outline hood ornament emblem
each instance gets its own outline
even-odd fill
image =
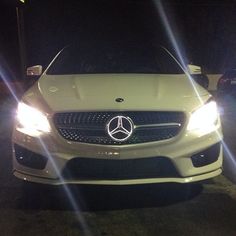
[[[115,116],[117,117],[113,117],[107,124],[106,127],[108,135],[110,136],[112,140],[119,142],[123,142],[127,140],[132,134],[134,130],[134,126],[133,122],[129,117],[121,116]]]
[[[116,98],[115,101],[120,103],[121,102],[125,101],[124,100],[123,98]]]

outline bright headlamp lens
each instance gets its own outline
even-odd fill
[[[22,132],[30,135],[35,136],[39,135],[42,133],[46,133],[50,132],[50,126],[47,118],[43,113],[36,109],[25,104],[21,102],[18,105],[17,113],[17,117],[18,125],[17,129]]]
[[[214,130],[215,130],[216,124],[218,119],[218,115],[217,106],[215,101],[210,101],[201,107],[197,110],[192,113],[191,115],[187,129],[187,130],[192,131],[196,130],[206,132],[210,132]]]

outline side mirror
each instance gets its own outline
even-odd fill
[[[199,66],[189,64],[188,67],[188,71],[191,75],[202,74],[201,67]]]
[[[27,74],[26,72],[27,76],[40,76],[42,73],[42,66],[40,65],[34,65],[36,66],[28,67],[27,70]]]

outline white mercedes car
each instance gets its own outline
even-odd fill
[[[48,184],[88,184],[121,185],[168,182],[185,183],[199,181],[214,177],[220,174],[222,170],[222,147],[221,142],[222,136],[221,125],[216,103],[210,94],[202,87],[193,81],[186,70],[180,64],[169,51],[163,48],[158,48],[149,51],[141,47],[124,51],[112,48],[108,50],[101,48],[70,46],[60,51],[42,74],[42,66],[36,66],[28,68],[28,74],[36,75],[43,74],[23,96],[18,105],[12,139],[13,153],[13,171],[15,176],[23,180]]]

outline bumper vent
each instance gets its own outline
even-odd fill
[[[172,138],[176,136],[180,131],[185,121],[185,117],[184,113],[180,112],[71,112],[69,113],[58,113],[54,115],[53,120],[56,128],[62,137],[70,141],[86,143],[108,145],[134,144],[150,142],[164,140]],[[134,122],[135,129],[132,135],[129,139],[124,142],[119,142],[112,140],[109,136],[106,131],[106,125],[114,116],[128,116]]]
[[[38,169],[41,170],[45,168],[47,163],[47,158],[41,155],[37,154],[22,147],[16,144],[14,144],[15,156],[18,163],[24,166],[29,167],[34,169]]]
[[[66,166],[63,172],[63,177],[66,179],[100,179],[113,180],[132,179],[153,178],[176,177],[180,177],[176,170],[174,166],[170,160],[164,157],[155,157],[153,158],[130,159],[128,160],[110,160],[87,158],[75,158],[69,161]]]
[[[217,143],[209,148],[192,156],[191,159],[194,167],[202,167],[213,163],[217,161],[219,157],[220,153],[221,144],[219,143]]]

